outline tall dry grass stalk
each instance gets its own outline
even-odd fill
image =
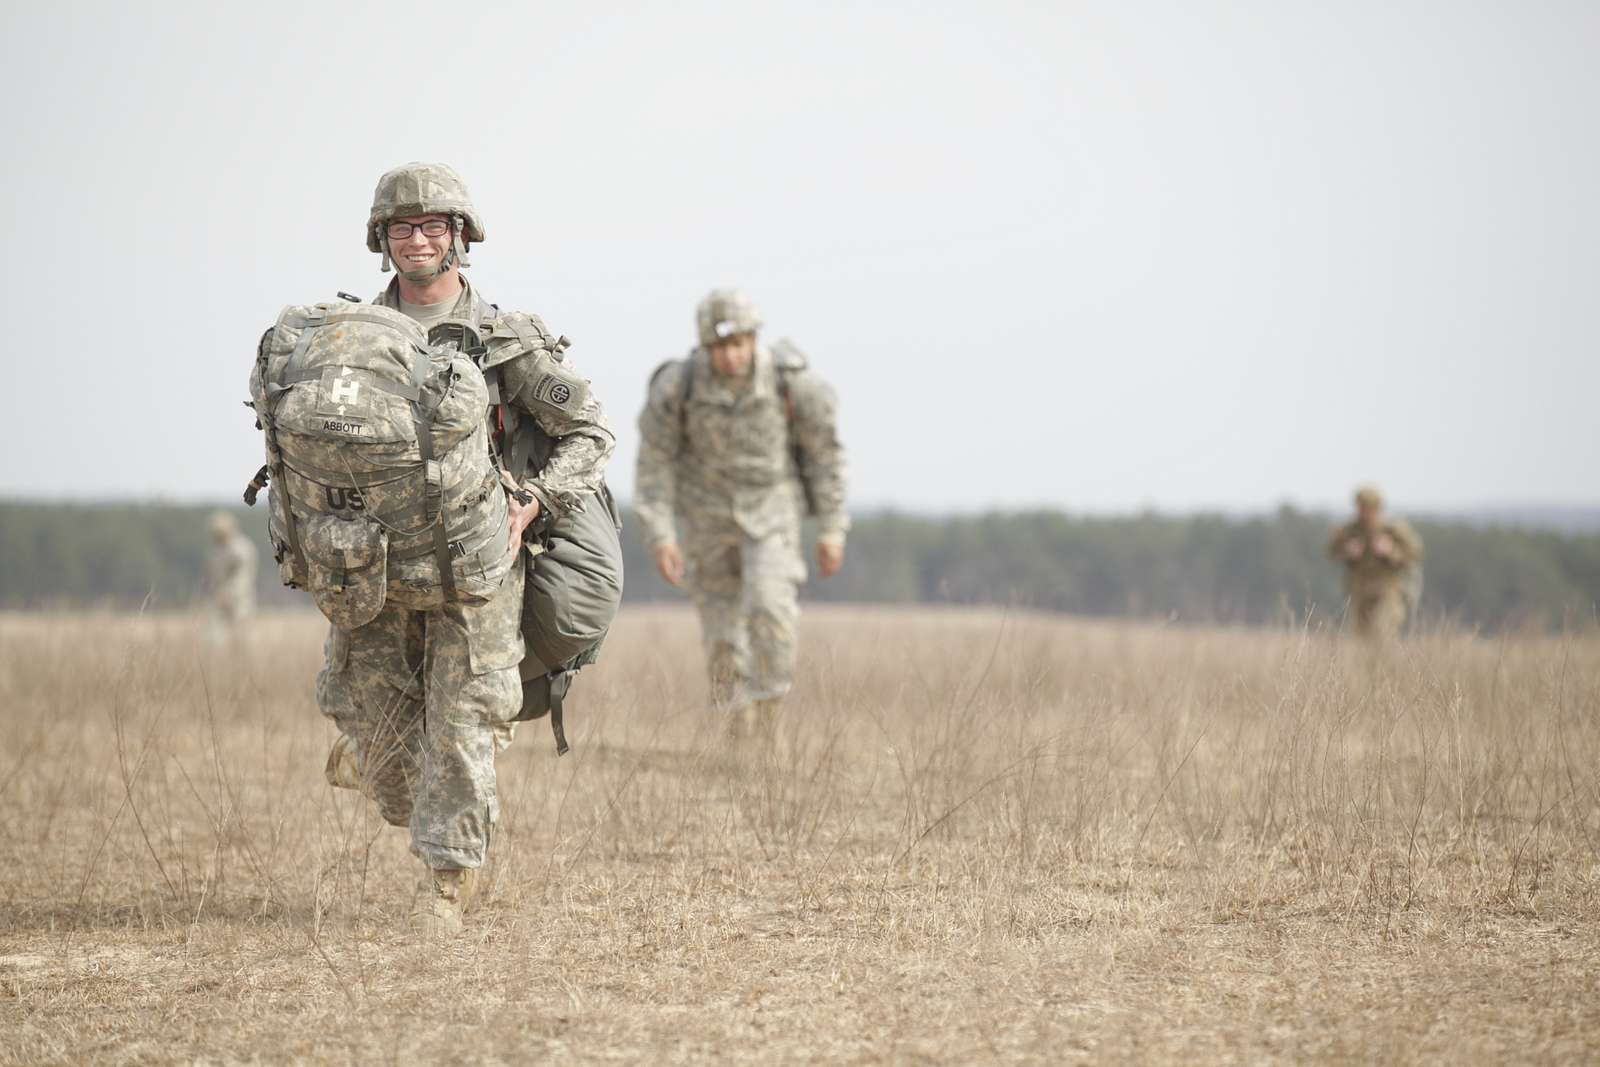
[[[0,616],[0,1063],[602,1059],[798,1061],[1324,1060],[1572,1062],[1600,1057],[1600,639],[1425,634],[1385,657],[1322,633],[1184,629],[985,613],[837,609],[809,613],[801,684],[768,740],[731,746],[704,709],[696,629],[686,612],[631,609],[572,699],[573,755],[557,761],[544,723],[526,724],[501,763],[502,817],[484,897],[463,938],[442,948],[415,943],[403,923],[419,867],[363,799],[325,787],[320,770],[332,733],[311,700],[322,635],[315,616],[266,618],[236,650],[207,649],[188,620],[73,615]]]

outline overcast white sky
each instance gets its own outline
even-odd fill
[[[638,409],[650,369],[691,346],[693,304],[714,285],[740,284],[839,388],[856,503],[937,510],[1037,504],[1092,511],[1342,504],[1354,482],[1378,480],[1401,507],[1599,502],[1600,4],[1537,2],[692,3],[652,4],[5,4],[0,15],[8,254],[3,261],[9,387],[0,393],[0,495],[234,499],[261,456],[243,397],[254,341],[282,305],[377,290],[385,279],[361,237],[376,176],[406,159],[448,160],[464,174],[489,227],[470,276],[497,303],[536,312],[576,341],[571,358],[594,383],[620,437],[611,483],[630,496]]]

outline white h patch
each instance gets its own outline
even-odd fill
[[[341,405],[352,405],[356,403],[359,395],[360,382],[350,378],[337,378],[332,382],[329,392],[330,401],[334,404]]]

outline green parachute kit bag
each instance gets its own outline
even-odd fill
[[[527,652],[521,666],[524,699],[518,720],[538,719],[550,713],[559,751],[565,751],[561,704],[578,670],[597,661],[601,647],[619,608],[624,584],[619,513],[608,487],[585,499],[583,508],[537,522],[525,536],[530,544],[521,624]],[[479,359],[502,425],[501,460],[506,470],[519,482],[538,474],[548,460],[554,443],[529,415],[508,402],[514,398],[529,406],[564,410],[583,405],[588,385],[561,362],[567,339],[552,336],[537,317],[513,311],[483,324]]]
[[[482,373],[469,357],[450,349],[430,347],[419,326],[407,316],[380,306],[337,302],[286,307],[261,342],[251,380],[251,405],[266,436],[267,462],[244,495],[248,504],[271,478],[269,533],[284,584],[308,591],[323,614],[338,628],[349,631],[372,621],[387,603],[425,611],[455,602],[486,600],[500,588],[518,556],[510,550],[507,501],[490,454],[484,417],[489,393]]]

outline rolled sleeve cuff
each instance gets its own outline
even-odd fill
[[[666,544],[675,544],[677,540],[675,530],[671,529],[662,530],[653,524],[644,523],[644,539],[646,548],[652,551]]]
[[[839,548],[843,548],[847,539],[848,523],[841,525],[834,524],[822,526],[818,533],[817,543],[828,545]]]
[[[535,481],[531,480],[522,484],[522,488],[539,500],[541,509],[541,515],[549,515],[553,519],[563,516],[571,510],[559,497],[551,493]]]

